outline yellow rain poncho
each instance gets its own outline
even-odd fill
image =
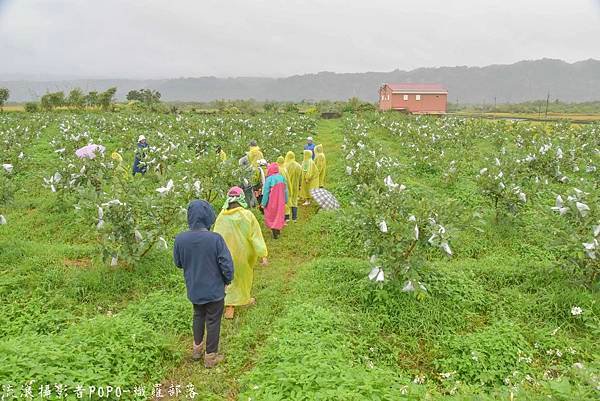
[[[258,170],[262,167],[259,167],[258,162],[260,159],[264,159],[264,155],[258,146],[251,146],[247,153],[248,159],[253,171],[253,175],[252,184],[254,186],[260,186],[264,185],[264,178],[266,175],[266,171],[263,167],[263,174]]]
[[[289,195],[289,191],[290,183],[286,168],[285,167],[285,160],[283,156],[279,156],[277,160],[277,163],[279,167],[279,173],[284,177],[288,191],[288,200],[285,207],[285,215],[290,215],[291,213],[291,198]]]
[[[325,183],[326,169],[326,160],[325,155],[323,151],[323,146],[324,145],[320,144],[315,147],[315,153],[316,155],[314,161],[316,165],[319,170],[319,187],[324,187]]]
[[[264,156],[261,150],[258,146],[252,146],[251,148],[250,146],[248,153],[247,152],[249,162],[253,167],[257,167],[258,165],[258,160],[263,159],[264,159]]]
[[[227,289],[225,299],[225,306],[242,306],[250,303],[253,280],[253,270],[259,257],[266,257],[268,252],[259,224],[253,213],[241,207],[221,211],[216,220],[214,231],[223,237],[232,256],[234,267],[234,279]]]
[[[304,150],[303,156],[304,156],[302,167],[302,176],[300,196],[303,199],[311,199],[310,190],[314,189],[319,187],[319,171],[315,163],[312,158],[312,152],[309,150]]]
[[[115,171],[116,175],[121,177],[122,179],[127,180],[130,178],[130,174],[125,169],[122,165],[123,159],[119,152],[113,151],[110,158],[116,162]]]
[[[296,162],[294,152],[289,151],[286,155],[285,160],[284,166],[289,179],[288,183],[288,200],[291,207],[298,207],[298,201],[300,189],[300,184],[302,176],[302,166]]]

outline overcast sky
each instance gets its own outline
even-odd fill
[[[505,64],[525,59],[558,58],[571,62],[591,58],[600,59],[600,0],[338,0],[0,0],[0,80],[9,73],[70,75],[88,77],[169,78],[187,76],[282,76],[323,71],[348,72],[383,71],[439,66]]]

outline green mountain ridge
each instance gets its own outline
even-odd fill
[[[122,100],[130,89],[152,88],[160,91],[164,101],[208,101],[220,99],[246,99],[288,101],[317,100],[343,100],[353,97],[375,102],[378,97],[378,87],[385,82],[432,82],[444,84],[449,89],[449,101],[461,103],[515,103],[546,98],[549,93],[552,100],[557,99],[568,102],[578,102],[600,100],[600,60],[590,59],[573,63],[552,59],[542,59],[519,62],[512,64],[477,67],[460,66],[450,67],[420,68],[409,71],[346,73],[323,72],[278,78],[247,77],[229,78],[206,77],[163,79],[103,79],[39,80],[9,80],[0,75],[0,87],[7,87],[11,92],[10,102],[22,102],[36,99],[47,92],[64,91],[79,87],[86,91],[97,90],[101,91],[114,86],[118,87],[117,98]]]

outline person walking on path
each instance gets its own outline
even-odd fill
[[[316,156],[314,160],[317,167],[319,171],[319,188],[323,188],[325,186],[326,166],[326,158],[323,150],[323,146],[324,145],[320,144],[315,147],[315,152]]]
[[[319,184],[319,171],[315,163],[311,157],[311,151],[305,149],[304,153],[304,157],[302,165],[302,173],[301,190],[300,197],[306,201],[302,204],[305,206],[310,205],[310,201],[311,197],[310,190],[318,188]]]
[[[259,206],[262,202],[264,183],[265,185],[267,174],[267,168],[268,164],[265,159],[259,159],[258,162],[257,173],[258,181],[255,181],[253,189],[254,196],[259,204]],[[261,212],[265,211],[261,208]]]
[[[265,169],[260,165],[264,162],[264,166],[266,169],[266,162],[264,160],[264,156],[260,148],[255,140],[251,140],[249,144],[249,149],[246,155],[247,156],[247,160],[251,167],[252,171],[252,177],[251,182],[253,189],[253,194],[255,199],[260,203],[260,192],[264,184],[265,176]],[[255,207],[251,203],[250,207]]]
[[[145,135],[140,135],[138,138],[137,148],[136,148],[133,167],[133,174],[135,177],[136,173],[146,174],[147,168],[142,162],[145,159],[148,145]],[[143,166],[140,166],[141,162]]]
[[[262,206],[264,210],[265,218],[265,225],[272,230],[273,238],[278,240],[281,230],[285,224],[285,207],[288,200],[288,194],[287,185],[284,177],[279,173],[279,167],[277,163],[272,163],[268,166],[267,177],[263,190]]]
[[[304,147],[304,150],[308,150],[311,151],[313,161],[315,157],[315,145],[311,136],[310,135],[307,139],[307,143]]]
[[[240,184],[244,192],[247,205],[249,208],[253,208],[257,206],[257,202],[256,198],[254,194],[254,182],[255,170],[249,160],[247,152],[243,157],[239,159],[238,163],[241,169],[246,170],[245,172],[248,172],[250,181],[246,177]]]
[[[284,166],[288,176],[288,194],[289,202],[292,214],[292,220],[296,223],[298,216],[298,200],[300,193],[300,188],[302,176],[302,166],[296,161],[294,152],[290,151],[286,154]]]
[[[248,159],[250,163],[253,167],[257,167],[258,165],[258,160],[263,159],[264,159],[264,156],[260,148],[255,140],[252,140],[249,144],[249,149],[247,153]]]
[[[193,320],[193,332],[194,338],[192,359],[200,360],[204,351],[204,335],[206,330],[206,352],[204,356],[204,363],[207,368],[213,368],[225,358],[218,353],[221,319],[224,309],[225,287],[230,284],[234,276],[234,262],[225,241],[221,235],[208,231],[215,221],[215,213],[212,207],[208,202],[201,200],[194,200],[189,204],[187,214],[189,230],[178,235],[175,240],[173,255],[174,263],[177,267],[182,268],[186,284],[188,299],[192,302],[194,311]]]
[[[285,165],[285,160],[283,156],[279,156],[277,160],[277,164],[279,168],[279,172],[284,178],[286,183],[288,194],[288,199],[285,206],[285,220],[286,224],[290,219],[291,209],[290,182]]]
[[[258,258],[262,258],[262,265],[267,265],[267,259],[268,251],[258,222],[253,213],[246,209],[245,197],[242,188],[234,187],[228,191],[226,200],[222,210],[216,220],[214,231],[223,237],[231,253],[235,271],[233,281],[227,288],[225,298],[225,318],[230,319],[234,317],[235,307],[255,304],[255,299],[250,296],[253,282],[253,270]]]

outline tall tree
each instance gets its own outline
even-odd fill
[[[85,97],[85,102],[88,107],[94,107],[98,106],[98,92],[96,91],[90,91]]]
[[[128,92],[127,96],[127,100],[132,101],[139,101],[147,105],[152,105],[160,102],[161,93],[155,90],[149,89],[142,89],[140,90],[132,90]]]
[[[129,101],[142,101],[142,97],[140,91],[136,90],[130,90],[127,94],[126,99]]]
[[[55,108],[60,107],[65,105],[66,103],[64,92],[60,91],[60,92],[47,93],[42,97],[40,102],[43,109],[49,111]]]
[[[101,106],[103,110],[108,110],[113,102],[117,89],[116,87],[112,87],[103,92],[101,92],[98,96],[98,102],[100,106]]]
[[[10,95],[10,93],[8,89],[6,88],[0,88],[0,111],[3,111],[3,107]]]
[[[80,109],[84,108],[85,104],[85,96],[80,88],[73,88],[69,93],[67,101],[68,105]]]

